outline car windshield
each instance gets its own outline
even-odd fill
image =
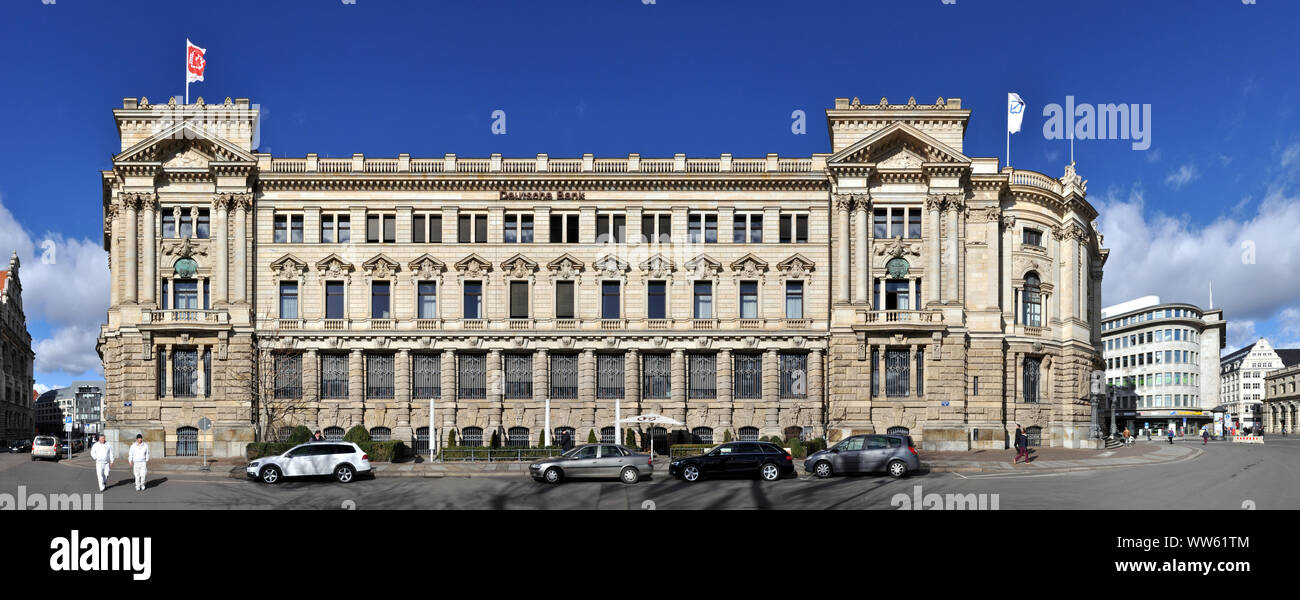
[[[561,456],[566,458],[571,457],[581,450],[584,447],[575,447],[563,453]]]

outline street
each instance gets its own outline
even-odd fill
[[[1036,473],[1028,466],[1023,473],[1000,474],[919,473],[898,480],[882,475],[854,476],[817,480],[806,475],[772,483],[750,480],[707,480],[690,484],[666,477],[666,461],[656,461],[656,478],[629,486],[616,481],[573,482],[552,486],[525,477],[374,477],[343,485],[324,479],[291,481],[273,486],[230,477],[225,473],[151,474],[147,491],[135,492],[126,460],[116,461],[103,502],[105,509],[590,509],[896,509],[895,496],[918,497],[931,494],[997,495],[996,505],[1002,509],[1300,509],[1300,473],[1295,465],[1300,456],[1300,438],[1271,438],[1263,445],[1211,442],[1200,456],[1166,464],[1056,473]],[[0,454],[0,494],[16,495],[18,486],[26,486],[26,494],[85,494],[97,491],[87,453],[57,463],[30,460],[27,454]],[[1200,442],[1189,439],[1178,443],[1201,447]]]

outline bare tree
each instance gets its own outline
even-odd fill
[[[299,417],[309,413],[309,404],[302,389],[303,371],[302,355],[284,351],[287,338],[273,330],[258,335],[253,344],[251,366],[246,370],[236,370],[231,377],[238,389],[247,391],[255,424],[255,430],[259,441],[279,441],[278,431],[281,427],[302,422]]]

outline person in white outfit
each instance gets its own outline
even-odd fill
[[[133,466],[133,471],[135,479],[135,489],[142,492],[145,488],[145,481],[147,474],[147,463],[150,457],[148,445],[144,441],[142,435],[138,434],[136,438],[136,442],[130,448],[128,458],[129,463]]]
[[[115,459],[111,446],[106,443],[106,439],[104,435],[100,434],[97,443],[92,446],[91,455],[95,462],[95,469],[100,491],[104,491],[109,473],[110,467]]]

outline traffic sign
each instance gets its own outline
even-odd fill
[[[73,418],[69,416],[64,418],[64,422],[65,424],[69,424],[73,423]]]
[[[212,424],[210,420],[206,417],[201,417],[198,422],[198,426],[200,430],[206,431],[210,429]]]

